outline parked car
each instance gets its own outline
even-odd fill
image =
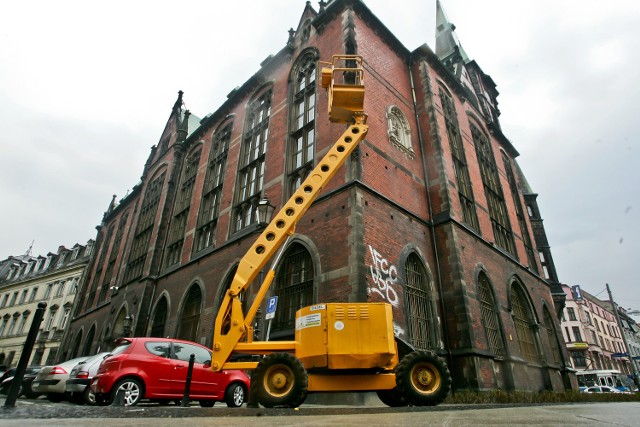
[[[75,365],[70,372],[69,378],[66,382],[66,393],[70,396],[70,400],[80,403],[95,404],[95,396],[91,392],[89,387],[92,379],[96,374],[101,363],[109,353],[107,352],[101,352]]]
[[[583,390],[583,392],[588,393],[622,393],[621,391],[613,387],[607,386],[591,386]]]
[[[32,388],[32,382],[38,372],[41,370],[42,366],[36,365],[26,367],[18,396],[23,395],[28,398],[37,398],[40,394],[33,391]],[[6,395],[13,381],[16,369],[17,368],[10,368],[0,376],[0,393]]]
[[[116,341],[116,347],[110,356],[103,361],[91,384],[91,389],[98,404],[106,404],[122,397],[124,406],[134,406],[144,398],[166,403],[183,398],[190,355],[195,355],[189,398],[196,400],[204,407],[211,407],[218,401],[223,401],[230,407],[240,407],[248,395],[250,379],[244,372],[236,370],[214,372],[210,369],[211,359],[211,350],[199,344],[182,340],[144,337],[146,338],[122,338]]]
[[[82,361],[86,360],[88,357],[82,357],[69,360],[56,365],[43,367],[32,382],[32,390],[37,393],[45,394],[50,402],[59,402],[69,397],[66,393],[66,382],[73,367]]]

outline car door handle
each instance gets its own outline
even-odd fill
[[[174,369],[181,369],[184,367],[181,365],[176,365],[175,364]]]

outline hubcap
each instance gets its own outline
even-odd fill
[[[138,400],[140,395],[140,391],[136,384],[132,382],[127,382],[122,385],[118,390],[124,392],[124,396],[123,398],[125,406],[130,406]]]
[[[426,363],[416,364],[411,373],[411,380],[415,389],[422,393],[427,394],[433,393],[435,391],[440,387],[441,379],[436,369],[429,364]]]
[[[233,396],[234,402],[237,406],[243,405],[242,404],[244,400],[244,391],[242,387],[243,386],[237,386],[236,385]]]
[[[265,374],[264,387],[267,392],[273,396],[283,396],[290,392],[293,386],[293,379],[294,381],[293,372],[288,367],[281,365],[276,365],[269,368]]]

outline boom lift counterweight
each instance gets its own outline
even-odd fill
[[[432,352],[413,351],[400,360],[393,332],[392,306],[385,303],[342,303],[320,304],[300,309],[296,314],[295,341],[254,341],[252,324],[256,313],[263,301],[273,280],[279,259],[298,222],[328,182],[367,134],[366,115],[364,111],[364,73],[361,56],[351,55],[334,55],[331,63],[322,63],[320,83],[328,92],[328,111],[330,122],[347,123],[348,127],[269,224],[240,261],[237,271],[218,312],[214,327],[212,369],[255,369],[252,386],[260,403],[265,407],[282,406],[294,407],[303,403],[308,392],[327,391],[377,391],[382,401],[391,406],[437,404],[445,398],[450,388],[450,375],[443,361]],[[244,315],[240,297],[249,287],[260,271],[275,256],[274,260],[249,309]],[[261,362],[230,362],[232,354],[265,355]]]

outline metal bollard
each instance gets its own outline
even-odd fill
[[[249,390],[249,394],[247,404],[247,408],[259,408],[259,405],[257,395],[257,381],[258,383],[256,376],[254,375],[255,371],[255,369],[251,371],[251,385]],[[254,384],[256,384],[255,388]]]
[[[185,386],[184,395],[181,403],[181,407],[189,407],[189,398],[192,374],[195,358],[195,354],[191,354],[189,359],[189,363],[187,373]]]
[[[45,302],[40,302],[35,312],[33,320],[17,366],[12,383],[8,391],[7,397],[4,404],[4,407],[15,407],[15,403],[17,399],[27,365],[30,358],[35,341],[37,337],[39,327],[42,320],[44,311],[47,305]]]

